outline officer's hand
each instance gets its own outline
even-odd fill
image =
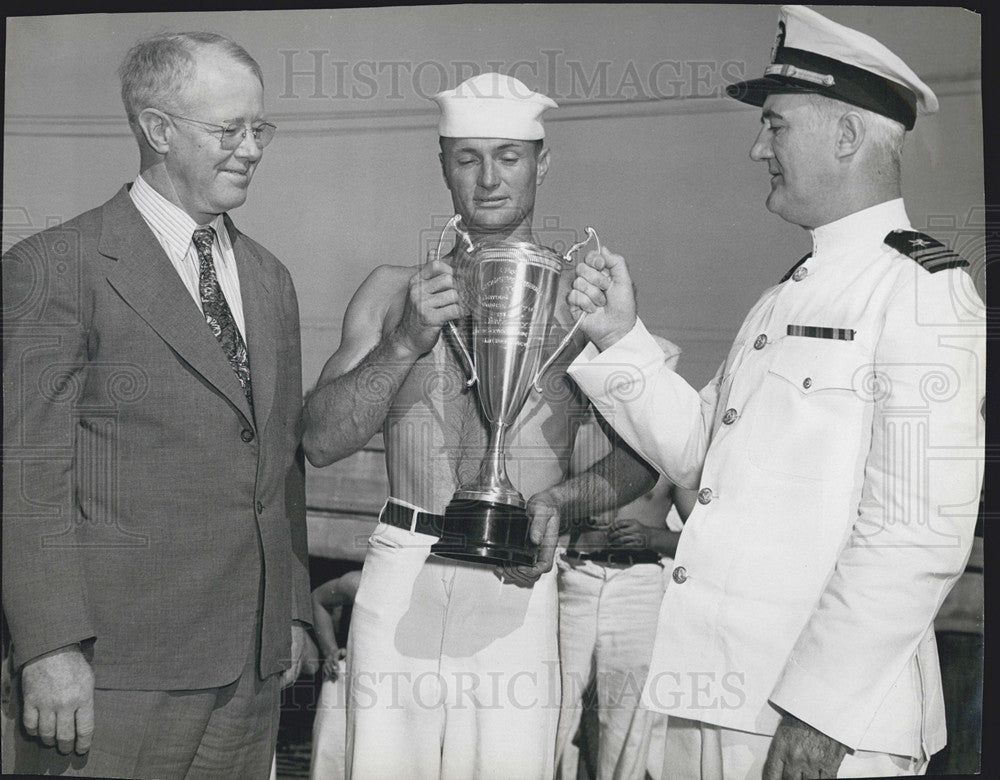
[[[590,251],[583,262],[576,266],[577,275],[567,299],[575,315],[581,311],[587,313],[580,328],[602,352],[632,330],[636,320],[636,305],[634,288],[623,257],[603,249]]]
[[[429,352],[437,342],[442,327],[449,321],[459,318],[462,312],[451,266],[429,253],[428,261],[410,278],[402,316],[392,335],[397,344],[404,350],[418,356]]]
[[[609,545],[616,548],[640,549],[649,547],[650,528],[633,519],[617,519],[612,524],[607,533],[607,537]]]
[[[790,714],[785,712],[774,735],[763,770],[763,780],[802,780],[806,778],[835,778],[847,749],[845,745],[831,738]]]
[[[60,752],[65,754],[74,749],[80,754],[87,753],[91,744],[94,728],[94,677],[91,667],[76,644],[55,650],[31,660],[24,665],[21,674],[23,697],[23,724],[28,736],[38,736],[47,747],[55,744]]]
[[[552,568],[559,535],[560,516],[558,506],[554,498],[544,493],[539,493],[528,500],[526,510],[530,521],[529,536],[532,543],[538,546],[535,566],[512,565],[508,564],[497,568],[502,581],[511,581],[519,585],[529,587]]]

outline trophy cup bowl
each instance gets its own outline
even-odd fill
[[[467,348],[457,329],[450,323],[452,335],[471,370],[470,385],[475,384],[478,400],[489,427],[488,444],[479,472],[473,480],[460,486],[446,509],[441,538],[431,549],[434,554],[452,559],[487,564],[534,565],[536,558],[535,546],[530,540],[525,498],[509,480],[505,462],[505,439],[533,387],[540,393],[539,379],[571,340],[580,323],[579,319],[544,363],[543,352],[553,323],[562,270],[575,250],[597,235],[589,227],[587,240],[577,243],[563,257],[550,249],[529,242],[487,240],[474,245],[468,235],[457,228],[457,215],[450,223],[465,240],[470,261],[467,282],[460,293],[471,316],[471,351]]]

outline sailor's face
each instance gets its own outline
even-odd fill
[[[511,233],[524,225],[530,226],[534,205],[536,188],[543,181],[548,165],[548,149],[541,149],[538,142],[507,139],[457,138],[442,138],[441,162],[445,181],[451,193],[455,211],[461,216],[464,227],[478,233]]]

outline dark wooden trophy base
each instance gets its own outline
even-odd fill
[[[524,510],[512,505],[473,499],[453,499],[446,508],[441,539],[431,547],[432,554],[456,560],[489,565],[508,564],[532,566],[536,560],[536,549],[529,539],[529,520]]]

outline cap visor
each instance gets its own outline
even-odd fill
[[[815,84],[785,78],[763,77],[756,79],[739,82],[726,87],[726,92],[728,96],[745,103],[756,106],[762,106],[770,93],[816,93],[820,91]]]

